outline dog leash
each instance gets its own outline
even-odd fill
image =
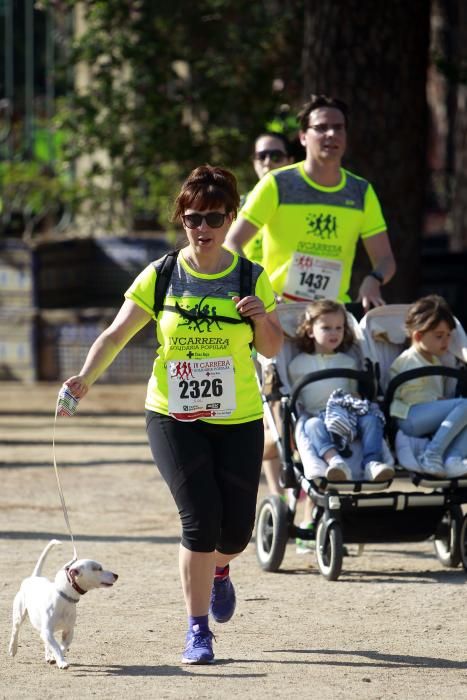
[[[73,549],[73,559],[71,563],[78,559],[76,548],[72,531],[69,520],[68,513],[63,492],[61,485],[56,459],[55,441],[56,427],[59,407],[62,414],[71,416],[75,413],[77,406],[79,400],[71,393],[66,385],[63,385],[58,394],[55,410],[55,414],[53,432],[53,462],[56,479],[64,517],[72,543]]]

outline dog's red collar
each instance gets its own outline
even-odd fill
[[[73,589],[79,593],[80,595],[84,595],[87,591],[82,589],[76,582],[73,577],[70,573],[70,569],[67,567],[65,570],[68,582],[69,582]]]

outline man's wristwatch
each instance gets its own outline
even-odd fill
[[[375,270],[373,270],[369,272],[367,276],[371,276],[375,278],[380,284],[383,284],[384,280],[384,275],[381,273]]]

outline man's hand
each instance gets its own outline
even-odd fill
[[[363,240],[363,244],[371,263],[372,269],[378,272],[386,283],[392,278],[396,270],[396,265],[389,239],[386,231],[385,231]],[[381,283],[373,276],[367,275],[363,280],[359,290],[358,301],[361,301],[365,311],[367,311],[373,306],[380,306],[385,304],[381,294]]]
[[[362,304],[366,313],[371,307],[383,306],[385,302],[381,295],[381,284],[374,276],[367,275],[363,280],[358,292],[358,299]]]

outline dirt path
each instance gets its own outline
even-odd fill
[[[94,557],[121,576],[113,590],[93,591],[80,602],[75,638],[69,656],[70,668],[63,672],[44,664],[42,644],[28,621],[22,627],[18,655],[12,660],[7,655],[12,600],[22,578],[29,575],[45,543],[53,536],[63,539],[63,546],[52,551],[44,572],[50,577],[72,554],[58,495],[52,463],[51,443],[56,386],[36,385],[25,394],[17,384],[0,384],[0,574],[1,608],[0,697],[5,698],[167,698],[362,698],[467,698],[466,621],[466,576],[462,570],[444,570],[433,554],[433,543],[368,546],[361,557],[346,557],[340,581],[330,584],[318,573],[314,555],[298,555],[290,543],[280,573],[264,574],[257,565],[253,543],[232,568],[238,596],[237,614],[230,624],[215,626],[217,665],[187,669],[179,663],[186,626],[177,568],[178,521],[168,493],[151,461],[142,418],[144,386],[98,386],[82,405],[82,414],[57,426],[57,458],[79,557]],[[260,498],[266,494],[262,484]]]

